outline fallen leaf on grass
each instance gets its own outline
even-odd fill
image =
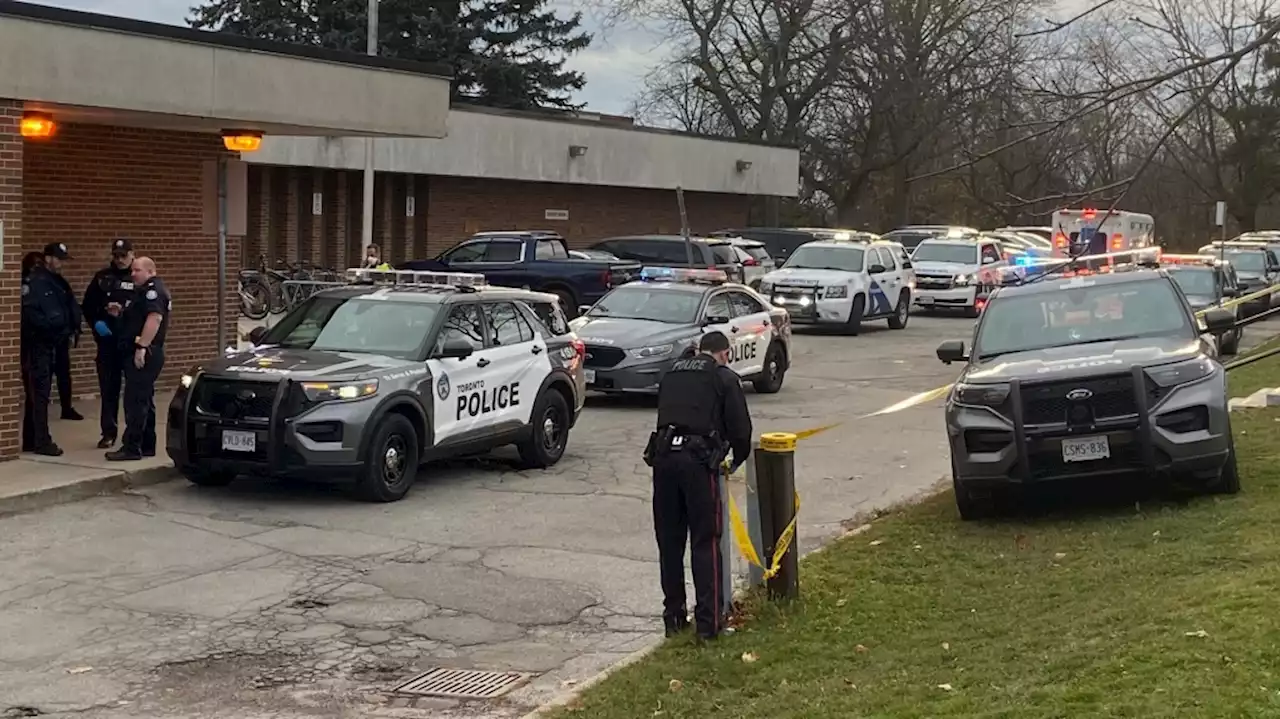
[[[865,646],[861,644],[859,644],[854,647],[856,653],[868,653],[869,649]]]
[[[945,651],[949,651],[950,647],[949,643],[943,641],[942,645],[942,649]]]
[[[683,682],[677,679],[672,679],[669,683],[669,691],[673,693],[680,691],[683,687]]]
[[[922,545],[918,544],[913,545],[913,549],[918,551],[922,549]]]
[[[1184,636],[1188,637],[1197,638],[1206,638],[1210,635],[1204,629],[1194,631],[1185,633]]]
[[[741,655],[741,660],[745,663],[753,663],[757,661],[759,657],[756,653],[752,652],[746,652]]]
[[[1155,537],[1160,537],[1162,533],[1158,530],[1157,530],[1153,532],[1152,536]]]
[[[81,666],[83,667],[78,667],[67,669],[67,674],[80,674],[87,673],[93,671],[93,667],[85,666]]]
[[[847,599],[839,599],[836,603],[837,608],[838,607],[842,607],[846,605],[847,603]]]
[[[869,542],[869,546],[878,546],[882,544],[884,540],[882,540],[876,539],[878,540],[873,540]]]
[[[1054,554],[1054,559],[1059,560],[1065,559],[1067,555],[1068,554],[1061,552],[1059,552]]]
[[[936,688],[946,691],[952,691],[953,687],[948,683],[938,684]]]

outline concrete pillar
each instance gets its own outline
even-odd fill
[[[14,459],[20,455],[22,414],[24,393],[21,379],[19,344],[21,312],[21,278],[23,194],[23,142],[19,128],[23,102],[16,100],[0,99],[0,221],[3,235],[0,252],[0,460]]]

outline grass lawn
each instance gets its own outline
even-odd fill
[[[669,641],[652,656],[615,674],[554,716],[611,719],[654,717],[946,719],[1280,717],[1280,411],[1259,410],[1233,414],[1244,491],[1235,497],[1195,497],[1187,501],[1144,499],[979,524],[960,523],[950,492],[881,517],[867,533],[847,538],[801,563],[802,600],[788,609],[751,599],[747,627],[705,648],[684,637]],[[1280,385],[1280,358],[1253,366]]]

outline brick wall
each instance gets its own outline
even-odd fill
[[[54,241],[66,243],[74,259],[66,264],[65,274],[80,298],[94,272],[109,262],[110,241],[117,237],[131,237],[137,254],[152,257],[174,300],[166,344],[166,368],[161,382],[170,383],[190,365],[216,352],[217,238],[203,233],[203,208],[208,201],[203,179],[204,163],[226,153],[218,136],[89,125],[61,125],[52,141],[26,143],[22,181],[24,218],[21,247],[30,252]],[[93,363],[94,343],[87,330],[72,357],[74,390],[78,396],[98,392]],[[227,338],[234,338],[238,307],[234,270],[240,266],[240,238],[228,238]]]
[[[19,348],[20,308],[20,265],[22,253],[23,215],[22,211],[23,159],[24,144],[18,130],[23,104],[19,101],[0,99],[0,220],[3,237],[3,255],[0,259],[0,316],[0,459],[13,459],[20,453],[20,426],[24,394],[21,381]]]

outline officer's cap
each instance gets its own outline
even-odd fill
[[[47,257],[54,257],[63,260],[67,260],[71,259],[67,246],[62,243],[49,243],[44,247],[43,254]]]
[[[130,240],[126,238],[118,238],[112,242],[112,254],[115,256],[122,256],[127,254],[133,250],[132,244]]]
[[[701,339],[699,345],[699,351],[710,353],[715,353],[730,350],[730,345],[729,340],[725,334],[719,331],[711,331],[704,334]]]

